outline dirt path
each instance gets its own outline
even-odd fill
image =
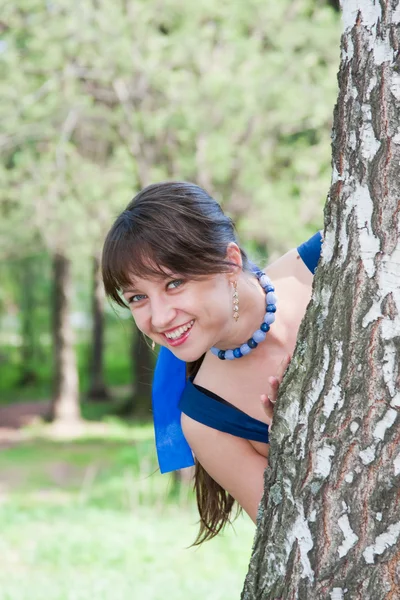
[[[39,418],[43,418],[48,410],[49,406],[49,402],[32,402],[28,403],[18,403],[0,407],[0,448],[9,446],[10,444],[21,441],[23,437],[21,430],[24,427],[32,423]]]

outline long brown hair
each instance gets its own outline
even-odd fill
[[[168,271],[193,279],[217,273],[228,272],[233,265],[225,259],[229,242],[238,243],[233,222],[222,210],[219,204],[201,188],[195,184],[183,182],[165,182],[149,186],[140,192],[117,218],[106,237],[102,259],[102,272],[106,294],[121,306],[126,306],[120,290],[128,286],[132,276],[144,277],[165,276]],[[234,498],[217,483],[196,460],[194,486],[200,518],[200,529],[194,545],[198,545],[216,536],[230,520],[230,516],[235,502]],[[204,356],[187,366],[189,376],[195,376],[200,366]],[[251,269],[245,252],[241,250],[244,271]]]
[[[199,461],[195,458],[194,488],[198,510],[200,517],[199,523],[200,528],[196,538],[192,546],[200,545],[205,541],[209,540],[216,536],[225,526],[228,522],[230,523],[239,515],[242,510],[239,504],[236,504],[236,513],[232,519],[230,515],[235,504],[235,499],[218,484],[208,473],[202,466]],[[191,363],[187,363],[187,373],[188,377],[194,377],[198,371],[204,359],[205,354],[196,361]]]

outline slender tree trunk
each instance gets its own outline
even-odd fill
[[[134,375],[134,383],[132,412],[135,416],[143,418],[151,418],[151,392],[154,363],[152,351],[143,336],[138,330],[134,330],[132,348],[132,352]]]
[[[18,383],[21,386],[31,385],[37,381],[37,376],[34,368],[35,348],[34,314],[36,306],[35,291],[35,279],[33,265],[34,260],[31,256],[20,261],[18,268],[20,275],[19,279],[20,295],[22,346],[21,351],[21,371]]]
[[[56,253],[53,258],[53,277],[54,281],[53,304],[53,329],[54,351],[54,394],[52,399],[50,416],[51,420],[67,422],[76,422],[80,416],[78,376],[75,351],[73,341],[73,333],[70,318],[72,287],[71,274],[71,262],[64,254]]]
[[[342,40],[342,57],[339,78],[340,91],[335,114],[333,136],[333,179],[325,214],[325,239],[322,257],[315,279],[312,299],[300,329],[296,350],[280,391],[271,436],[270,463],[265,476],[265,494],[261,503],[253,553],[242,596],[242,600],[320,600],[396,600],[400,599],[400,281],[400,90],[399,60],[400,6],[398,1],[347,0],[343,2],[345,31]]]
[[[105,383],[104,376],[104,299],[105,301],[104,287],[102,281],[100,269],[100,260],[96,255],[93,259],[93,278],[92,301],[92,317],[93,321],[91,353],[90,376],[90,381],[88,397],[95,400],[107,400],[109,396]]]

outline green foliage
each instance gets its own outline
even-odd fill
[[[24,0],[16,6],[8,4],[3,19],[7,25],[1,70],[8,85],[0,115],[6,124],[5,146],[9,175],[10,199],[34,215],[33,223],[49,247],[61,246],[81,251],[97,246],[115,211],[121,208],[139,187],[151,181],[173,177],[198,181],[216,194],[236,217],[243,217],[242,228],[245,237],[258,236],[273,245],[292,240],[301,242],[308,225],[320,226],[322,205],[328,186],[330,158],[329,133],[336,86],[339,39],[338,17],[333,9],[311,0],[272,2],[263,0],[186,3],[179,0],[167,0],[160,6],[140,0],[133,9],[130,4],[107,1],[97,5],[85,0],[75,5],[63,0],[47,3],[40,0]]]
[[[165,179],[193,180],[208,189],[237,221],[241,242],[264,259],[300,243],[322,226],[322,208],[330,182],[330,127],[336,92],[336,75],[339,53],[339,18],[331,3],[312,0],[269,0],[184,2],[180,0],[117,2],[21,0],[2,6],[3,41],[0,52],[1,93],[0,120],[2,125],[0,174],[4,188],[0,200],[0,317],[18,338],[28,310],[37,336],[33,362],[39,382],[50,379],[45,374],[51,367],[49,299],[49,260],[33,284],[33,299],[28,308],[16,278],[24,256],[41,256],[60,250],[74,259],[76,289],[74,313],[88,314],[89,256],[98,252],[111,221],[143,184]],[[5,370],[3,389],[18,353],[10,348],[10,360],[0,356],[0,369]],[[111,377],[123,382],[127,359]],[[127,347],[123,339],[113,339],[112,353],[116,347]]]

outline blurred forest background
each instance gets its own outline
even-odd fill
[[[337,87],[340,41],[339,2],[324,0],[203,0],[197,3],[180,0],[21,0],[1,1],[0,22],[1,123],[0,272],[0,521],[3,534],[1,541],[0,599],[124,599],[136,596],[159,600],[168,592],[175,598],[223,600],[239,596],[249,557],[254,526],[245,519],[238,521],[236,539],[231,531],[197,551],[184,549],[195,539],[196,517],[192,494],[180,477],[159,476],[151,426],[150,384],[155,355],[135,330],[130,314],[105,302],[98,271],[103,238],[116,216],[145,184],[168,179],[193,181],[206,188],[236,221],[240,238],[253,257],[266,262],[309,238],[323,223],[323,208],[330,182],[330,132]]]

